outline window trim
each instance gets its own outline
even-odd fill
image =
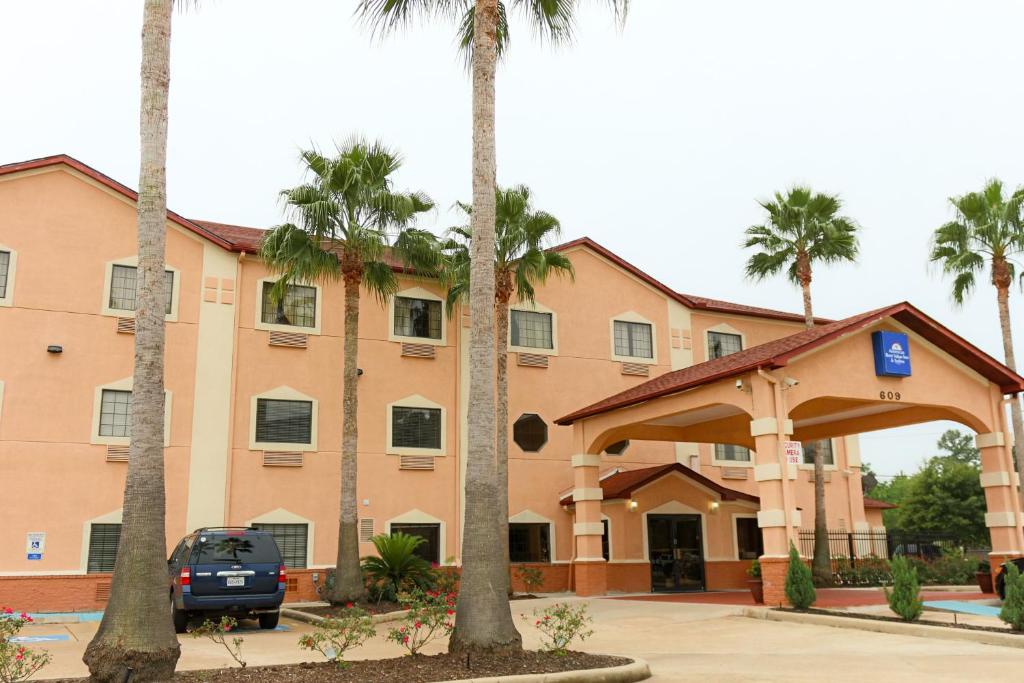
[[[511,353],[527,353],[539,355],[554,356],[559,356],[558,343],[558,317],[555,311],[537,302],[520,302],[509,307],[508,313],[507,350]],[[544,348],[514,345],[512,343],[512,327],[511,323],[513,311],[546,314],[551,315],[551,326],[552,348],[548,349]]]
[[[752,519],[757,520],[757,513],[732,513],[732,520],[733,544],[733,556],[736,561],[752,561],[750,560],[743,560],[739,554],[739,548],[738,519]],[[758,525],[759,532],[762,528]],[[762,545],[763,543],[763,533],[762,535]]]
[[[386,407],[386,430],[385,453],[389,455],[425,455],[441,457],[446,456],[448,410],[442,405],[434,402],[418,394],[414,394],[390,403]],[[440,449],[428,448],[397,447],[393,445],[393,411],[395,407],[402,408],[423,408],[440,409],[441,413],[440,434]]]
[[[112,282],[113,266],[125,266],[138,268],[138,256],[132,256],[113,260],[105,262],[105,269],[101,315],[122,318],[135,318],[136,312],[132,310],[116,309],[110,307],[110,298]],[[166,262],[164,269],[172,272],[172,281],[171,312],[164,315],[165,322],[177,322],[179,318],[179,305],[182,279],[180,269]]]
[[[318,401],[314,398],[304,394],[288,386],[281,386],[250,397],[249,449],[255,451],[287,451],[314,452],[318,451]],[[256,440],[257,417],[257,407],[258,399],[285,400],[305,401],[312,403],[310,444],[275,442],[261,442]],[[262,520],[270,524],[270,520]]]
[[[741,345],[741,351],[748,349],[748,343],[746,335],[741,331],[726,323],[720,323],[704,330],[702,335],[704,346],[704,361],[708,361],[712,359],[710,353],[711,348],[710,333],[715,333],[735,335],[740,337]]]
[[[313,563],[314,554],[315,522],[283,508],[278,508],[248,520],[245,524],[249,526],[256,524],[307,524],[307,539],[306,546],[307,552],[306,569],[316,569]]]
[[[750,459],[746,461],[719,459],[717,456],[717,442],[711,445],[711,458],[713,466],[728,467],[741,467],[752,468],[755,466],[756,454],[754,450],[747,448],[750,455]],[[721,444],[726,446],[743,447],[736,444]]]
[[[549,558],[547,564],[556,564],[557,558],[557,544],[555,524],[553,520],[538,514],[529,509],[525,509],[515,515],[508,517],[508,524],[547,524],[549,537],[548,539],[549,551]],[[529,562],[525,564],[546,564],[542,562]]]
[[[658,349],[659,341],[657,324],[633,311],[628,311],[611,317],[608,322],[609,332],[610,356],[611,360],[652,365],[658,365]],[[651,327],[652,350],[652,357],[632,356],[617,355],[615,347],[615,321],[646,324]]]
[[[274,284],[281,278],[268,276],[257,279],[255,304],[254,329],[258,330],[321,335],[322,315],[324,301],[322,288],[319,284],[302,281],[297,281],[290,283],[299,286],[310,287],[316,290],[315,315],[315,323],[313,327],[298,325],[286,325],[267,323],[262,322],[263,296],[264,283]]]
[[[128,377],[110,383],[94,387],[93,413],[91,423],[91,433],[89,443],[101,445],[117,445],[126,446],[130,445],[130,437],[102,436],[99,433],[102,402],[102,395],[104,390],[122,391],[133,391],[133,377]],[[165,448],[170,446],[170,440],[173,396],[173,392],[165,388],[164,440],[163,444]]]
[[[393,518],[386,520],[384,526],[385,534],[391,534],[392,524],[435,524],[439,525],[438,553],[440,566],[449,566],[446,540],[447,526],[444,520],[435,517],[419,509],[415,508]]]
[[[832,464],[826,463],[828,462],[823,463],[823,471],[838,471],[838,465],[839,455],[836,438],[828,438],[832,450],[833,460]],[[814,471],[814,464],[801,462],[798,466],[798,469]]]
[[[12,248],[0,242],[0,251],[9,252],[9,257],[6,288],[4,294],[0,299],[0,306],[7,307],[12,307],[14,303],[14,294],[16,282],[17,260],[17,252]]]
[[[437,346],[447,346],[448,318],[447,304],[444,298],[421,287],[412,287],[397,292],[389,298],[387,322],[388,328],[388,340],[394,342],[425,344]],[[395,334],[395,301],[397,297],[409,298],[440,302],[441,308],[441,335],[440,339],[425,337],[408,336]]]

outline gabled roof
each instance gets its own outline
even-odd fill
[[[863,497],[864,509],[879,509],[883,510],[890,509],[894,509],[898,507],[897,505],[887,502],[867,497]]]
[[[887,317],[891,317],[1000,387],[1003,393],[1014,394],[1024,391],[1024,378],[926,315],[906,301],[810,329],[719,358],[667,373],[555,420],[558,425],[568,425],[578,420],[747,373],[761,368],[772,369],[786,366],[791,359],[837,338],[854,332]]]
[[[759,498],[753,495],[727,488],[689,468],[677,463],[619,472],[600,481],[604,500],[619,499],[631,497],[632,492],[667,475],[676,472],[692,480],[696,483],[718,494],[723,501],[736,500],[759,503]],[[560,499],[560,505],[573,504],[571,493]]]

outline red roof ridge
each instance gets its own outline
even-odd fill
[[[863,498],[864,509],[894,509],[898,507],[898,505],[865,496]]]
[[[759,497],[726,487],[680,463],[669,463],[661,465],[622,471],[607,477],[600,482],[604,500],[608,500],[626,497],[636,490],[672,472],[677,472],[693,480],[698,484],[717,493],[723,501],[736,500],[759,503]],[[567,505],[573,503],[571,493],[560,498],[560,505]]]

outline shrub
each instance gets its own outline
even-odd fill
[[[524,566],[519,567],[516,571],[516,575],[523,583],[527,593],[539,592],[544,582],[543,570],[538,567]]]
[[[436,590],[427,592],[416,590],[411,593],[400,596],[402,602],[409,610],[403,621],[403,625],[397,628],[390,628],[387,639],[405,647],[412,656],[418,654],[423,647],[436,638],[450,635],[454,627],[456,593],[442,593]]]
[[[45,652],[35,652],[17,643],[11,641],[25,625],[33,621],[26,613],[16,614],[9,608],[4,608],[0,613],[0,683],[13,683],[27,680],[50,662],[51,656]]]
[[[1024,577],[1013,562],[1009,562],[1006,567],[1005,574],[1005,597],[998,617],[1016,631],[1024,631]]]
[[[433,588],[435,576],[429,563],[415,553],[418,546],[424,542],[424,538],[401,533],[376,535],[371,539],[379,555],[364,557],[361,562],[370,598],[377,602],[384,600],[397,601],[400,593],[417,589],[426,590]]]
[[[989,559],[983,559],[978,562],[977,572],[981,572],[989,574],[991,573],[991,565]]]
[[[965,556],[961,550],[957,549],[944,550],[943,554],[932,562],[930,568],[930,577],[936,584],[951,585],[967,585],[975,583],[975,575],[977,563],[974,559]]]
[[[454,557],[448,557],[445,561],[445,566],[431,566],[432,585],[431,588],[440,593],[446,594],[450,593],[457,594],[459,589],[459,574],[457,569],[453,567],[454,561]]]
[[[204,637],[219,645],[223,646],[230,656],[244,669],[247,664],[241,657],[241,649],[244,639],[240,637],[232,637],[229,645],[226,635],[237,627],[237,620],[231,617],[223,616],[218,623],[207,619],[201,626],[189,629],[190,635],[194,638]]]
[[[358,607],[349,607],[340,617],[326,618],[319,622],[312,633],[303,636],[298,642],[301,648],[320,652],[330,661],[341,667],[347,666],[343,658],[345,651],[362,644],[376,634],[371,618],[368,613]]]
[[[903,557],[898,557],[891,563],[893,579],[893,590],[885,589],[886,596],[890,609],[906,621],[916,621],[924,609],[919,595],[920,591],[916,569]]]
[[[542,649],[558,655],[566,655],[569,644],[576,639],[583,641],[594,633],[589,627],[592,622],[592,618],[588,616],[586,603],[580,603],[574,606],[567,603],[557,603],[540,610],[533,610],[535,621],[534,625],[541,633]]]
[[[762,577],[760,564],[758,559],[756,557],[752,562],[750,567],[746,571],[747,575],[753,579],[761,579]]]
[[[799,610],[805,610],[816,601],[816,593],[813,583],[811,570],[801,559],[797,550],[791,541],[789,555],[789,561],[784,588],[785,595],[793,607]]]

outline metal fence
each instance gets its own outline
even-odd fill
[[[830,556],[833,561],[846,560],[855,568],[858,560],[871,559],[890,559],[900,555],[918,558],[927,561],[932,561],[941,557],[944,551],[956,549],[962,552],[970,553],[973,549],[966,543],[952,535],[939,533],[909,533],[878,531],[850,531],[829,529],[828,533]],[[806,557],[812,557],[814,546],[814,529],[804,529],[799,531],[800,551]]]

